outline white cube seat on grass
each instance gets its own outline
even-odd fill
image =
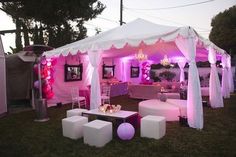
[[[87,117],[77,116],[73,116],[71,117],[70,117],[62,119],[62,126],[63,136],[73,139],[77,139],[82,137],[83,135],[83,125],[87,123],[88,123],[88,119]]]
[[[112,123],[110,122],[99,120],[95,120],[83,125],[85,126],[83,128],[84,132],[84,143],[89,145],[91,146],[102,147],[106,144],[111,141],[113,136],[112,133]]]
[[[76,116],[82,116],[82,112],[89,111],[86,109],[80,109],[79,108],[75,109],[67,110],[67,117]]]
[[[141,137],[144,137],[158,139],[162,138],[165,134],[166,130],[166,118],[161,116],[155,116],[149,115],[147,116],[146,116],[142,118],[141,119]]]

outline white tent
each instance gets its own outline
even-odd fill
[[[189,70],[187,110],[188,122],[191,127],[201,129],[203,128],[203,115],[202,102],[198,72],[196,64],[196,60],[207,60],[209,54],[209,60],[212,65],[210,88],[210,99],[213,107],[223,107],[223,101],[219,81],[216,70],[215,65],[216,60],[223,55],[227,57],[229,56],[225,51],[219,48],[211,42],[199,36],[193,28],[189,27],[174,27],[155,24],[142,19],[138,19],[134,21],[102,33],[61,47],[44,53],[45,57],[51,57],[68,56],[69,54],[74,55],[78,53],[88,53],[90,62],[94,68],[91,84],[91,97],[93,98],[91,101],[91,108],[97,107],[100,103],[100,94],[99,87],[98,66],[101,57],[120,57],[134,54],[136,52],[141,48],[151,56],[157,60],[160,60],[164,54],[168,54],[171,57],[184,57],[190,65]],[[229,91],[228,87],[225,88]],[[218,101],[215,99],[221,99]]]
[[[1,88],[0,93],[0,114],[6,113],[7,112],[7,108],[6,93],[6,73],[5,69],[6,69],[5,63],[5,59],[3,46],[1,38],[1,35],[0,38],[0,90]]]

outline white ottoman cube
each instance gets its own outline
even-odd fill
[[[70,117],[62,119],[62,124],[63,136],[73,139],[77,139],[82,137],[83,135],[83,125],[87,123],[88,123],[88,119],[87,117],[77,116],[73,116],[71,117]]]
[[[89,110],[85,109],[70,109],[72,110],[67,110],[67,117],[76,116],[80,116],[83,114],[81,113]]]
[[[84,134],[84,143],[89,145],[92,146],[101,147],[105,145],[107,143],[112,140],[112,124],[113,123],[100,120],[95,120],[83,125],[85,126],[83,128]]]
[[[166,129],[166,119],[165,117],[157,116],[153,116],[150,115],[146,116],[142,118],[141,119],[141,137],[146,137],[150,138],[159,139],[165,135]]]

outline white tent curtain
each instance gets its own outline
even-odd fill
[[[227,59],[227,64],[228,72],[228,76],[229,82],[228,80],[229,84],[229,88],[230,92],[234,92],[234,84],[232,72],[231,65],[231,56],[228,56]]]
[[[91,97],[90,104],[90,109],[93,109],[98,108],[98,107],[101,103],[101,97],[100,84],[98,68],[100,64],[101,60],[101,51],[90,51],[88,52],[89,60],[93,68],[93,71],[91,81],[91,94],[90,99]]]
[[[178,65],[180,69],[180,82],[181,82],[185,81],[184,68],[187,61],[184,59],[178,61]]]
[[[221,59],[222,67],[222,94],[224,98],[228,98],[230,97],[229,82],[228,75],[227,62],[227,58],[226,54],[223,54]]]
[[[223,102],[223,98],[222,96],[220,82],[216,65],[216,54],[215,50],[211,47],[209,47],[208,50],[209,51],[208,55],[208,59],[211,64],[210,78],[209,85],[209,98],[210,104],[212,108],[217,108],[222,107],[224,106]]]
[[[180,37],[176,38],[175,42],[180,51],[181,51],[188,61],[190,66],[189,65],[188,84],[187,104],[187,114],[188,122],[189,126],[193,128],[202,129],[203,127],[203,115],[202,100],[200,87],[200,83],[198,71],[196,64],[195,58],[196,56],[196,42],[195,38],[191,37],[187,38]]]
[[[0,91],[1,89],[0,96],[0,114],[6,113],[7,112],[7,108],[6,93],[6,68],[5,59],[3,46],[1,38],[1,35],[0,37]]]

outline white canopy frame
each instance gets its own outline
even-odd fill
[[[74,55],[78,53],[88,53],[90,60],[91,64],[95,64],[92,58],[95,56],[91,57],[92,52],[97,51],[105,51],[110,49],[113,47],[120,49],[124,48],[127,44],[133,47],[139,47],[141,43],[148,45],[153,45],[159,41],[166,42],[174,42],[183,55],[190,64],[189,73],[188,93],[187,104],[188,122],[191,127],[199,129],[203,129],[203,120],[202,101],[201,94],[199,77],[195,59],[196,57],[196,47],[197,43],[201,43],[202,47],[206,49],[210,46],[217,53],[223,55],[227,55],[225,51],[219,48],[208,40],[204,39],[200,36],[190,27],[174,27],[158,25],[141,19],[136,20],[127,24],[102,33],[95,36],[84,39],[61,47],[44,53],[45,57],[59,57],[60,55],[65,56],[70,55],[68,54]],[[93,99],[91,103],[92,107],[93,108],[99,105],[101,95],[99,90],[92,90],[90,95],[96,95]],[[91,89],[98,89],[98,84],[99,80],[97,78],[95,83],[91,83]],[[96,74],[96,70],[94,70],[93,76],[94,78]],[[96,57],[100,57],[99,52]],[[96,67],[95,65],[92,66]]]

